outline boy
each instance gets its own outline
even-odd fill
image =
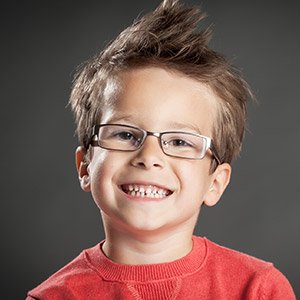
[[[247,85],[222,56],[208,48],[209,30],[196,32],[195,28],[203,16],[197,9],[184,7],[174,0],[166,0],[152,13],[141,19],[121,33],[118,38],[101,53],[85,65],[75,80],[70,100],[77,121],[77,131],[81,145],[76,151],[76,162],[81,188],[87,192],[91,192],[94,200],[100,209],[105,231],[105,240],[98,245],[81,253],[78,257],[39,286],[28,293],[28,299],[296,299],[286,278],[271,264],[220,246],[204,238],[192,236],[202,204],[212,206],[216,204],[229,183],[231,171],[230,163],[239,153],[243,137],[246,114],[246,101],[251,95]]]

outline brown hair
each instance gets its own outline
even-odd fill
[[[213,138],[216,149],[222,162],[230,162],[239,154],[244,134],[246,117],[246,102],[251,94],[247,84],[233,66],[227,62],[223,56],[208,47],[211,36],[211,29],[197,30],[198,23],[204,19],[205,15],[197,7],[186,7],[175,0],[165,0],[154,11],[134,22],[131,26],[127,28],[111,43],[100,53],[87,62],[76,75],[70,99],[70,103],[75,116],[77,127],[77,132],[81,145],[88,147],[88,140],[91,127],[101,120],[101,112],[105,104],[105,90],[111,78],[117,78],[117,72],[144,66],[157,66],[178,71],[192,78],[209,85],[219,98],[218,113],[216,123],[213,129]]]

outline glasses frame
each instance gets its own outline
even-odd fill
[[[142,129],[134,126],[122,124],[99,124],[93,126],[92,129],[89,141],[87,146],[91,145],[92,146],[97,146],[103,149],[110,150],[126,152],[133,152],[139,150],[143,145],[145,141],[148,136],[153,136],[158,137],[160,146],[164,154],[171,157],[194,160],[202,160],[205,156],[209,148],[213,156],[213,157],[220,166],[221,161],[216,149],[211,138],[206,136],[195,133],[180,131],[176,131],[153,132]],[[169,134],[170,133],[182,133],[186,134],[200,137],[206,139],[206,147],[204,156],[201,158],[193,158],[178,156],[166,153],[163,145],[163,141],[160,137],[165,134]],[[100,146],[98,138],[99,128],[107,126],[121,126],[134,129],[139,130],[143,133],[143,137],[138,147],[135,149],[126,150],[122,149],[117,149],[106,147]],[[97,140],[94,138],[97,137]]]

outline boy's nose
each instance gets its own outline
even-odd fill
[[[153,167],[159,168],[163,168],[164,166],[164,161],[165,155],[162,150],[160,144],[160,142],[158,138],[154,136],[147,136],[141,148],[135,152],[135,155],[131,161],[132,165],[136,167],[147,169],[151,169]]]

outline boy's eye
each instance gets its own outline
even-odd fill
[[[110,139],[115,139],[126,142],[128,141],[131,142],[135,142],[139,140],[138,136],[132,132],[128,131],[117,131],[115,132],[114,132],[110,135]]]
[[[135,138],[133,134],[129,132],[123,131],[121,132],[115,133],[114,136],[115,137],[119,138],[123,140],[131,140]]]
[[[109,140],[114,143],[117,144],[122,145],[126,144],[132,146],[137,147],[140,145],[142,138],[141,134],[137,132],[125,130],[119,130],[121,131],[117,131],[111,132],[111,133],[108,139]]]
[[[165,141],[163,142],[169,146],[176,147],[193,147],[193,145],[189,142],[185,140],[181,139],[180,139],[176,138],[178,139],[167,140],[169,141]]]

